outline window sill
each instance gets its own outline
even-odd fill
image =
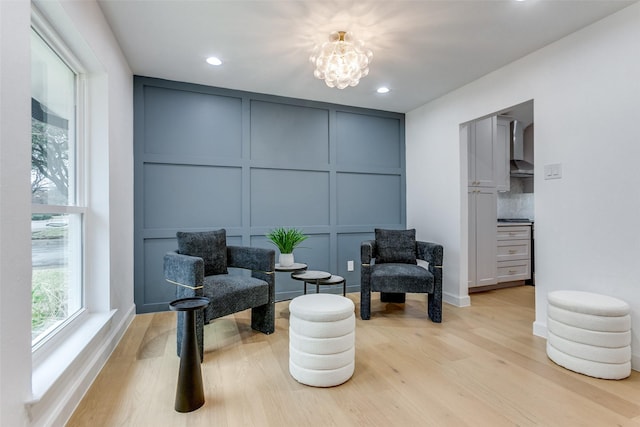
[[[32,375],[32,400],[27,402],[28,406],[34,406],[44,399],[50,391],[57,389],[56,384],[69,381],[74,382],[78,379],[74,378],[77,368],[81,369],[82,363],[94,353],[95,348],[101,346],[110,331],[111,321],[117,310],[113,310],[109,312],[89,314],[82,324],[59,345],[44,356],[34,368]]]

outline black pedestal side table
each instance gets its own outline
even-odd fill
[[[169,306],[172,311],[184,312],[183,333],[178,381],[177,385],[175,401],[175,410],[178,412],[188,412],[193,411],[201,407],[205,402],[203,385],[201,371],[199,350],[197,340],[195,326],[195,315],[196,311],[207,307],[210,303],[209,299],[202,297],[193,297],[180,299],[170,302]]]

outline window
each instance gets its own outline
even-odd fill
[[[32,345],[36,348],[83,311],[83,219],[85,212],[83,189],[83,174],[81,126],[82,105],[79,73],[69,64],[75,63],[70,56],[61,54],[65,49],[54,49],[50,40],[34,29],[31,37],[32,103],[32,166],[31,170],[32,216]]]

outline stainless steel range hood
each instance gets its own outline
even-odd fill
[[[510,136],[511,148],[510,175],[514,177],[532,177],[534,172],[534,165],[524,160],[524,130],[521,122],[515,120],[511,122],[511,129]]]

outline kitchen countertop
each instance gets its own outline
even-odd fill
[[[497,225],[500,226],[515,226],[532,225],[534,221],[521,220],[523,221],[511,221],[507,222],[497,221]]]

